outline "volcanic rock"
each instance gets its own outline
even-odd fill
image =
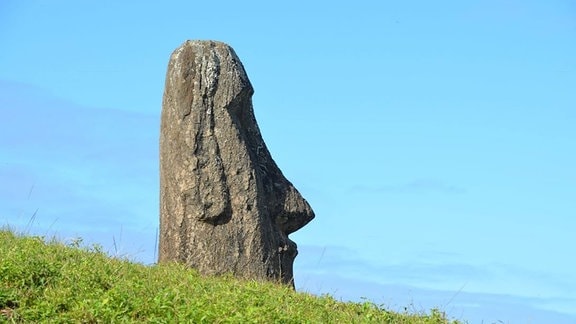
[[[162,105],[160,147],[160,221],[159,262],[181,262],[199,270],[202,274],[213,275],[231,273],[238,277],[261,280],[273,280],[293,285],[293,261],[297,254],[297,246],[287,236],[305,225],[315,217],[308,203],[284,176],[272,158],[262,138],[254,115],[252,103],[253,89],[242,64],[232,48],[224,43],[212,41],[187,41],[173,52],[169,62]]]

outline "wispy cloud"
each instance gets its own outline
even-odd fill
[[[86,240],[111,245],[114,236],[117,244],[121,232],[125,242],[145,242],[147,254],[143,258],[145,262],[153,262],[155,234],[158,220],[158,142],[159,116],[115,109],[86,107],[62,100],[31,86],[0,80],[0,105],[3,117],[0,125],[0,222],[17,227],[26,225],[34,213],[34,228],[42,234],[53,232],[63,236],[79,234]],[[136,253],[141,247],[133,247]],[[140,239],[145,234],[148,239]]]
[[[456,283],[456,285],[465,283],[472,280],[483,280],[490,276],[490,271],[470,264],[447,261],[440,259],[434,262],[427,260],[412,262],[388,262],[384,260],[380,263],[370,262],[360,256],[356,251],[338,246],[317,247],[313,246],[301,246],[298,263],[298,267],[303,271],[320,274],[328,272],[350,277],[368,279],[387,283],[400,281],[414,285],[425,285],[429,287],[439,284]]]
[[[542,322],[543,319],[555,319],[555,323],[570,323],[576,319],[576,312],[567,306],[576,302],[576,297],[572,292],[575,287],[570,288],[571,279],[553,281],[551,275],[498,264],[483,265],[455,262],[453,254],[445,261],[440,253],[437,261],[425,260],[410,262],[392,263],[385,260],[378,264],[364,259],[355,251],[337,246],[299,246],[300,253],[295,265],[296,281],[299,289],[316,293],[328,293],[344,299],[358,301],[361,297],[365,297],[377,303],[383,303],[395,309],[417,303],[418,310],[440,307],[456,317],[469,320],[473,323],[490,320]],[[515,286],[532,282],[532,287],[528,287],[528,291],[538,291],[542,294],[525,294],[522,286]]]
[[[357,185],[350,188],[350,191],[354,193],[378,193],[401,194],[463,194],[467,192],[466,189],[455,185],[447,184],[439,180],[433,179],[416,179],[408,183],[392,184],[384,184],[376,186],[364,185]]]
[[[318,274],[312,273],[300,273],[296,278],[297,290],[318,294],[329,294],[340,300],[361,302],[366,299],[379,305],[395,311],[422,312],[428,311],[433,308],[437,308],[447,313],[450,318],[458,319],[470,323],[551,323],[570,324],[576,322],[576,315],[572,309],[559,310],[545,307],[549,304],[557,305],[562,304],[566,305],[573,304],[575,300],[571,300],[543,298],[529,298],[509,295],[467,292],[464,287],[457,287],[450,289],[427,289],[402,283],[392,284],[385,284],[359,278],[342,277],[335,273]]]

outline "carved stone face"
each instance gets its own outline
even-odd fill
[[[252,169],[250,173],[255,175],[255,182],[261,234],[266,240],[265,250],[267,272],[269,277],[279,279],[283,282],[293,284],[293,262],[298,253],[296,243],[289,239],[288,235],[303,227],[315,217],[314,213],[307,202],[292,184],[284,176],[272,158],[263,140],[255,119],[251,98],[253,91],[250,85],[246,91],[246,95],[242,96],[243,100],[239,100],[237,105],[229,105],[228,109],[233,121],[239,131],[241,140],[245,145],[249,153],[252,164]]]
[[[206,274],[219,274],[231,272],[240,277],[278,280],[289,284],[293,283],[292,265],[297,253],[296,244],[288,238],[289,234],[301,228],[315,217],[309,205],[282,173],[272,158],[263,140],[254,116],[251,99],[253,90],[242,65],[233,50],[225,44],[207,41],[185,42],[173,53],[169,65],[163,102],[160,145],[161,193],[160,237],[159,261],[177,261],[184,262]]]
[[[296,243],[289,239],[288,235],[301,228],[314,218],[314,214],[307,202],[301,196],[295,188],[289,183],[285,186],[279,186],[276,195],[278,203],[270,207],[272,211],[270,215],[275,232],[278,244],[278,254],[280,261],[281,275],[282,281],[293,284],[293,262],[298,253]],[[272,197],[269,201],[275,201]]]

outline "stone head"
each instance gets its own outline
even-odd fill
[[[253,89],[242,64],[231,47],[222,43],[210,41],[187,41],[172,54],[169,64],[163,101],[160,146],[160,180],[161,188],[160,241],[159,262],[173,261],[184,262],[206,274],[232,273],[240,277],[259,279],[271,279],[293,284],[293,261],[297,254],[296,244],[287,236],[301,228],[315,217],[308,203],[285,177],[272,158],[263,140],[254,115],[252,103]]]

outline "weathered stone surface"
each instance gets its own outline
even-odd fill
[[[161,119],[160,158],[160,227],[159,262],[175,261],[183,262],[205,274],[231,273],[244,278],[276,280],[293,285],[293,261],[297,254],[296,244],[288,238],[289,234],[301,228],[314,218],[314,213],[307,202],[284,176],[273,160],[262,138],[253,112],[252,99],[253,89],[241,63],[232,48],[223,43],[211,41],[187,41],[171,55],[166,80]]]

